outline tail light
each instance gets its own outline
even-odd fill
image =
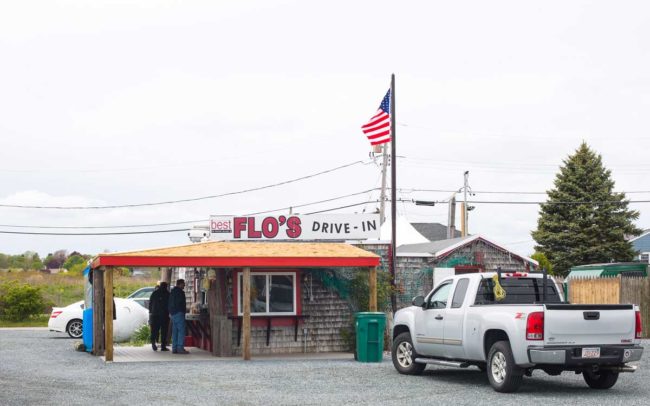
[[[51,318],[55,318],[63,312],[61,311],[53,311],[51,315]]]
[[[638,339],[642,338],[642,327],[641,316],[640,311],[636,311],[635,314],[635,320],[636,318],[635,327],[635,338]]]
[[[544,336],[544,312],[534,312],[529,314],[527,318],[526,333],[526,340],[543,340]]]

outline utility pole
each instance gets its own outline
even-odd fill
[[[388,158],[388,154],[387,147],[388,143],[384,143],[382,146],[383,156],[382,169],[381,167],[382,173],[381,187],[380,200],[380,225],[384,224],[386,217],[385,213],[386,191],[387,174]]]
[[[392,225],[391,242],[390,282],[391,288],[391,306],[393,314],[397,311],[397,306],[395,290],[396,266],[397,250],[396,239],[397,216],[396,207],[397,200],[396,196],[397,188],[397,175],[396,170],[397,164],[396,141],[396,117],[395,77],[393,73],[391,76],[390,102],[391,138],[391,221]]]
[[[462,202],[460,203],[461,219],[461,236],[464,237],[467,235],[466,229],[466,225],[465,220],[466,220],[465,213],[466,202]]]
[[[462,226],[462,236],[464,237],[468,235],[468,203],[467,198],[468,194],[468,183],[469,171],[464,171],[464,188],[463,186],[464,193],[464,201],[462,205],[462,213],[463,217]]]
[[[448,219],[447,238],[450,239],[455,237],[456,227],[455,228],[456,201],[456,197],[455,192],[449,199]]]

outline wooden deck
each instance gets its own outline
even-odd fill
[[[224,362],[238,362],[242,361],[242,357],[216,357],[207,351],[194,347],[189,347],[185,348],[191,353],[186,355],[174,354],[170,351],[169,352],[153,351],[149,345],[141,347],[121,346],[114,346],[113,362],[120,363],[147,362],[174,362],[183,361],[188,362],[201,361]],[[300,353],[284,354],[262,355],[253,355],[252,359],[256,361],[273,360],[297,361],[320,360],[348,360],[353,361],[355,356],[351,353],[329,352],[322,353]],[[105,362],[105,357],[101,357]]]

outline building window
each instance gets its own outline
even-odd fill
[[[251,272],[251,290],[250,295],[251,315],[296,315],[296,273],[269,273]],[[237,298],[238,296],[238,311],[239,315],[243,315],[243,303],[242,299],[243,283],[243,273],[239,273]]]

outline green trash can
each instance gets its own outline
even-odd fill
[[[355,314],[356,346],[356,359],[360,362],[381,362],[383,358],[384,336],[384,332],[386,324],[386,314],[379,312],[360,312]]]

